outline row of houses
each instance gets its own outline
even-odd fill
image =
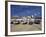
[[[24,24],[28,24],[32,25],[33,23],[40,24],[42,18],[41,17],[37,17],[25,16],[19,17],[21,16],[14,16],[16,17],[12,17],[11,20],[11,24],[21,24],[19,23]]]

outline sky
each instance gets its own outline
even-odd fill
[[[31,15],[36,16],[42,16],[42,10],[41,12],[42,8],[41,6],[30,6],[18,5],[11,5],[11,16],[33,16]]]

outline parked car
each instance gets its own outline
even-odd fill
[[[11,24],[15,24],[13,23],[15,20],[16,19],[11,19]]]
[[[23,19],[20,17],[16,17],[15,19],[15,23],[17,24],[21,24],[20,23]]]
[[[20,24],[20,23],[17,19],[16,21],[15,19],[14,24]]]
[[[34,22],[34,18],[31,18],[29,21],[29,25],[32,25]]]
[[[35,17],[35,22],[33,23],[38,24],[42,23],[41,22],[41,19],[43,18],[40,17]]]
[[[21,20],[22,25],[23,24],[27,24],[27,21],[23,19],[24,20]]]

